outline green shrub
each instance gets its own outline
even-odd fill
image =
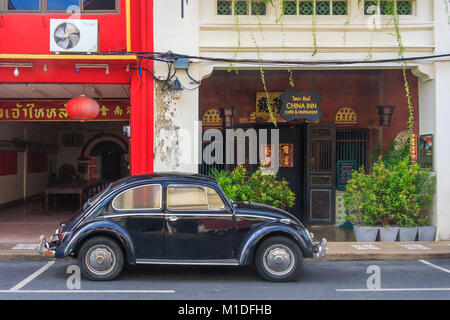
[[[243,165],[239,165],[231,172],[229,171],[212,169],[210,175],[215,178],[227,197],[237,202],[247,201],[265,204],[284,209],[292,207],[295,203],[295,195],[290,188],[288,182],[284,179],[278,180],[276,175],[268,174],[262,174],[260,170],[256,170],[252,175],[247,176],[247,172]]]
[[[430,170],[422,168],[417,164],[411,164],[408,157],[399,160],[386,162],[380,157],[373,165],[371,172],[367,174],[362,169],[354,172],[344,194],[344,201],[349,213],[348,218],[351,222],[369,226],[386,225],[409,226],[422,226],[427,224],[428,217],[426,211],[432,202],[432,198],[435,191],[435,177],[430,177]]]

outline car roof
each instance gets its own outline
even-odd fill
[[[186,182],[188,181],[193,182],[193,181],[210,183],[217,181],[213,178],[205,175],[193,173],[173,172],[156,172],[154,173],[145,174],[129,176],[121,179],[113,183],[115,185],[120,185],[132,183],[137,183],[141,181],[145,182],[154,181],[162,182],[167,181],[182,181]]]

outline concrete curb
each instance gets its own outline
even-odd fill
[[[381,253],[379,254],[337,254],[329,255],[323,258],[323,260],[332,261],[346,261],[379,260],[410,260],[433,259],[450,259],[450,253],[434,253],[426,254],[422,253],[412,254],[393,254]]]
[[[370,243],[352,242],[328,242],[327,254],[322,260],[335,261],[377,260],[409,260],[432,259],[450,259],[450,241],[442,241],[440,242],[374,242]],[[38,254],[35,250],[11,250],[18,243],[0,243],[0,261],[12,260],[25,261],[49,261],[51,258]],[[401,245],[417,245],[426,247],[426,249],[418,249],[410,250]],[[376,250],[363,248],[368,247],[376,247]],[[64,259],[73,260],[70,257]],[[312,261],[314,259],[307,259]]]

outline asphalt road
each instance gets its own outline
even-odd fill
[[[184,299],[196,300],[207,299],[264,299],[379,299],[450,299],[450,260],[364,261],[304,261],[304,273],[298,282],[286,283],[270,283],[262,280],[253,267],[215,267],[151,266],[127,266],[117,280],[109,282],[94,282],[81,278],[80,289],[69,290],[67,286],[67,268],[75,263],[66,259],[54,262],[36,261],[0,261],[0,299],[55,299],[149,299],[153,300]],[[373,288],[368,290],[368,280],[370,276],[369,285]]]

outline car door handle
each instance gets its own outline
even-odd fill
[[[180,219],[176,216],[172,215],[171,216],[167,216],[165,217],[166,219],[167,220],[171,222],[175,222],[179,220]]]

